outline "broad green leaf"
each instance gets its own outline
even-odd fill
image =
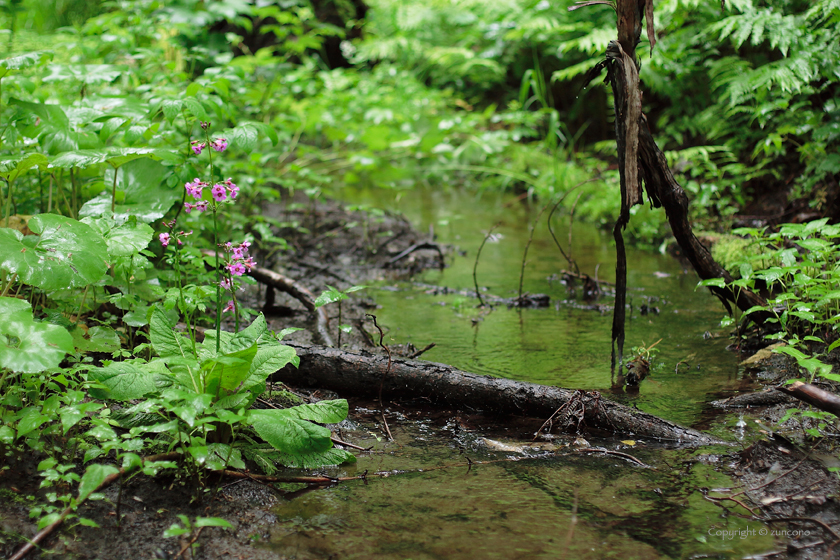
[[[796,244],[810,251],[825,251],[829,250],[832,246],[830,243],[822,239],[807,239],[796,241]]]
[[[285,408],[276,410],[250,410],[245,422],[250,423],[261,437],[276,449],[284,453],[296,455],[325,451],[332,447],[329,430],[306,420],[302,420],[287,413]]]
[[[120,349],[121,345],[119,337],[113,328],[105,326],[98,326],[89,328],[86,337],[83,329],[77,328],[72,331],[72,335],[75,347],[80,352],[113,352]]]
[[[726,284],[725,280],[721,278],[712,278],[710,279],[703,280],[698,283],[697,287],[712,287],[725,288]]]
[[[0,80],[11,72],[42,64],[47,61],[52,59],[53,53],[42,51],[37,51],[6,58],[0,62]]]
[[[224,336],[229,333],[223,333],[221,347],[223,352],[230,352],[247,348],[256,342],[258,346],[257,352],[252,361],[248,376],[242,387],[243,392],[264,382],[268,377],[289,363],[298,366],[299,360],[294,349],[281,343],[268,333],[266,319],[261,312],[250,326],[233,336]],[[200,352],[203,358],[210,358],[214,354],[209,349],[215,349],[215,332],[208,331],[207,336]]]
[[[255,342],[251,347],[217,357],[202,363],[202,370],[206,371],[204,380],[205,384],[205,392],[218,398],[226,396],[239,390],[247,377],[257,350],[257,345]]]
[[[132,219],[118,226],[114,220],[107,218],[92,218],[88,217],[81,220],[95,229],[102,235],[106,242],[109,254],[113,257],[129,257],[146,248],[154,236],[154,230],[147,224]]]
[[[33,406],[24,409],[18,422],[17,430],[19,438],[35,430],[45,423],[49,421],[51,418],[41,413],[40,407]]]
[[[65,289],[95,283],[102,277],[107,269],[107,246],[103,238],[89,226],[70,218],[53,214],[42,214],[32,217],[27,226],[40,237],[28,236],[24,238],[20,232],[6,228],[0,229],[0,269],[17,274],[21,282],[47,290]]]
[[[174,120],[180,113],[183,106],[183,101],[179,100],[164,100],[161,105],[161,108],[165,118],[171,124]]]
[[[158,374],[143,367],[145,363],[138,361],[126,361],[122,362],[116,362],[104,367],[93,368],[88,372],[89,379],[104,385],[106,389],[93,388],[89,390],[91,397],[102,400],[106,399],[124,401],[143,398],[145,396],[158,390],[156,382]]]
[[[296,454],[280,453],[276,461],[290,468],[313,469],[328,466],[356,462],[356,457],[351,453],[343,449],[331,448],[325,451]]]
[[[192,354],[189,339],[180,333],[174,331],[175,324],[166,315],[161,306],[156,305],[153,310],[150,322],[150,339],[153,347],[159,356],[163,358],[172,356],[181,357],[185,357]]]
[[[87,468],[79,484],[79,493],[77,498],[79,502],[86,499],[102,485],[109,476],[119,473],[119,469],[112,465],[90,464]]]
[[[216,443],[205,446],[189,446],[188,450],[191,455],[200,466],[216,471],[231,467],[245,470],[246,466],[241,457],[241,452],[237,449],[233,448],[229,445]]]
[[[4,426],[0,426],[0,443],[7,445],[13,444],[15,437],[15,432],[12,428],[7,425],[2,425]]]
[[[108,148],[67,151],[51,159],[49,168],[83,168],[98,164],[107,163],[114,167],[120,167],[132,161],[140,159],[169,160],[173,158],[172,152],[166,149],[121,147],[106,147]]]
[[[259,137],[259,131],[258,126],[253,123],[244,123],[224,132],[230,143],[240,148],[245,152],[250,152],[255,148]]]
[[[119,222],[123,222],[133,215],[138,221],[148,223],[159,219],[177,202],[181,200],[183,189],[168,187],[165,181],[171,170],[159,163],[150,159],[139,159],[122,165],[117,172],[117,203],[113,217]],[[92,217],[111,216],[112,195],[110,189],[83,205],[79,212],[80,216]],[[105,184],[110,187],[116,170],[108,169],[105,174]]]
[[[312,404],[305,404],[283,409],[284,413],[290,416],[319,423],[331,424],[341,422],[347,417],[348,411],[348,402],[344,399],[337,399],[333,400],[325,400]]]
[[[119,67],[108,64],[83,64],[75,63],[73,64],[54,64],[50,66],[50,74],[42,79],[45,82],[64,81],[80,81],[87,84],[109,83],[117,79],[123,71]]]
[[[38,153],[33,153],[9,158],[0,159],[0,176],[9,182],[13,182],[21,175],[30,169],[37,166],[42,169],[46,168],[49,162],[46,156]]]
[[[36,373],[59,365],[66,354],[74,350],[72,338],[69,332],[62,327],[46,323],[35,322],[31,312],[26,309],[20,309],[20,305],[7,302],[10,298],[0,298],[5,308],[19,308],[14,313],[3,314],[3,320],[0,324],[0,367],[13,371],[27,373]]]
[[[187,109],[194,117],[200,121],[207,121],[209,120],[206,112],[203,106],[199,100],[194,97],[185,97],[183,101]]]

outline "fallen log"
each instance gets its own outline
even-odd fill
[[[788,386],[779,386],[774,388],[777,390],[792,396],[821,410],[840,416],[840,397],[834,394],[824,390],[814,385],[803,383],[798,381]]]
[[[503,414],[551,419],[553,425],[570,431],[594,430],[627,436],[673,441],[691,445],[722,443],[713,437],[629,407],[605,399],[596,391],[587,392],[497,378],[461,371],[448,365],[418,360],[392,358],[389,371],[387,357],[289,342],[300,358],[299,368],[287,366],[274,374],[273,379],[293,386],[326,388],[343,394],[376,397],[381,386],[383,396],[395,399],[423,399],[433,404]]]

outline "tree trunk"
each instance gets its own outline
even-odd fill
[[[720,442],[712,437],[649,414],[605,399],[596,391],[586,392],[496,378],[465,372],[447,365],[419,360],[393,359],[389,371],[387,357],[343,351],[338,349],[287,343],[296,350],[300,359],[299,369],[287,366],[273,375],[273,380],[300,387],[320,387],[344,394],[377,397],[381,385],[383,396],[392,399],[422,399],[435,405],[544,419],[553,418],[552,425],[567,431],[593,430],[630,437],[656,438],[692,445],[702,445]]]
[[[621,190],[621,211],[613,230],[617,248],[616,281],[616,295],[612,331],[612,361],[613,371],[617,360],[621,364],[624,339],[626,277],[626,261],[622,232],[629,220],[629,209],[634,205],[643,203],[641,184],[644,180],[645,190],[653,206],[664,208],[675,238],[701,279],[720,278],[729,283],[733,280],[726,270],[716,263],[709,252],[694,235],[688,217],[688,199],[680,185],[675,181],[664,156],[657,146],[649,130],[647,120],[641,109],[641,95],[635,48],[641,37],[641,21],[645,18],[652,50],[655,40],[652,0],[616,0],[618,41],[611,41],[607,48],[605,63],[599,64],[597,70],[606,66],[613,93],[616,122],[616,138]],[[743,312],[758,306],[767,307],[766,301],[746,288],[712,287],[713,293],[720,298],[730,313],[729,301],[733,301]],[[774,315],[766,310],[750,313],[750,318],[760,324]],[[604,2],[585,2],[570,9]]]

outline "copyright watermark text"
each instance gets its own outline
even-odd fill
[[[775,536],[787,538],[796,538],[807,537],[811,535],[810,531],[806,530],[774,529],[763,527],[757,529],[748,527],[741,529],[724,529],[710,528],[707,533],[709,536],[718,537],[722,540],[744,539],[757,536]]]

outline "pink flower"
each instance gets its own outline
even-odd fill
[[[186,202],[184,204],[184,208],[185,212],[189,214],[193,208],[197,207],[196,206],[190,203]]]
[[[220,286],[224,289],[228,291],[231,291],[231,281],[228,279],[224,279],[220,282]]]
[[[237,197],[239,190],[238,186],[232,183],[230,183],[229,190],[231,199],[235,199]]]
[[[191,182],[185,183],[185,188],[188,194],[192,195],[196,199],[201,199],[203,187],[208,185],[208,183],[203,182],[196,178]]]
[[[256,267],[256,263],[253,258],[249,256],[248,258],[243,261],[243,265],[250,271],[255,265]]]
[[[242,263],[234,262],[227,265],[227,270],[234,276],[242,276],[246,271],[246,267]]]
[[[204,212],[209,209],[208,208],[209,206],[207,201],[202,200],[200,201],[194,205],[195,209],[199,211],[200,212]]]
[[[224,138],[218,138],[210,143],[211,147],[217,152],[221,152],[225,151],[228,146],[228,141]]]
[[[235,308],[234,302],[230,299],[227,304],[223,309],[222,312],[226,312],[233,311]]]
[[[195,155],[200,155],[202,151],[206,146],[206,143],[202,142],[196,140],[191,142],[191,148]]]
[[[227,199],[227,192],[224,186],[220,184],[215,184],[211,190],[213,197],[216,202],[221,202]]]
[[[159,240],[163,246],[163,247],[167,247],[170,242],[170,234],[168,233],[162,233],[160,234],[159,235]]]
[[[241,260],[245,258],[245,254],[246,250],[241,247],[234,247],[232,250],[232,258],[235,260]]]

